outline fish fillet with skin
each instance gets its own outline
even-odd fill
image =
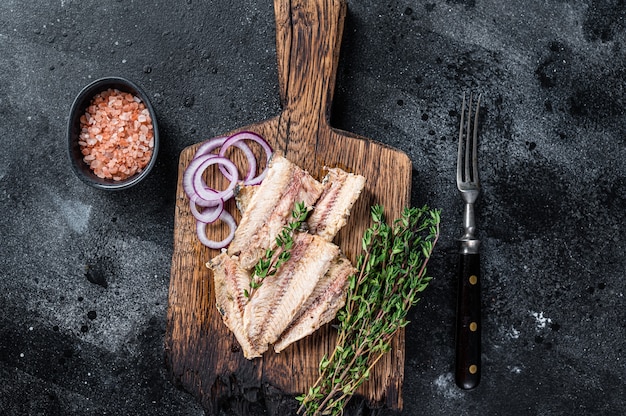
[[[266,177],[250,198],[245,208],[245,212],[228,249],[229,255],[238,255],[241,266],[246,269],[251,269],[264,254],[267,249],[275,246],[275,240],[284,225],[290,221],[292,212],[297,202],[303,202],[309,210],[322,193],[323,185],[306,172],[283,157],[275,154],[270,162],[268,173]]]
[[[310,233],[319,235],[331,242],[341,228],[346,224],[352,207],[360,195],[365,185],[365,180],[363,176],[350,173],[338,168],[331,168],[322,183],[323,190],[312,211],[307,221]],[[259,189],[258,185],[238,187],[236,196],[237,206],[243,214],[246,210],[252,197]]]
[[[339,247],[319,237],[305,233],[297,233],[294,237],[294,245],[291,251],[291,258],[280,267],[276,275],[265,278],[262,285],[252,295],[244,310],[244,328],[255,350],[262,352],[277,340],[305,303],[315,288],[318,282],[326,273],[330,267],[331,263],[339,254]]]
[[[349,279],[357,270],[345,256],[340,255],[333,262],[327,273],[319,281],[303,306],[274,345],[275,352],[280,352],[293,343],[311,334],[327,323],[333,320],[337,313],[345,304]]]
[[[244,296],[244,290],[249,290],[250,278],[250,273],[239,265],[236,258],[230,257],[227,253],[223,252],[205,265],[213,270],[213,275],[215,291],[216,305],[226,326],[231,330],[242,348],[245,357],[249,359],[260,356],[260,354],[252,345],[243,326],[243,317],[245,305],[248,303],[248,299]]]
[[[331,241],[339,231],[346,224],[352,207],[360,195],[365,185],[365,178],[362,176],[346,172],[338,168],[331,168],[323,181],[324,189],[307,221],[310,232]]]

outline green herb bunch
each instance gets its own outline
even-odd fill
[[[351,278],[346,304],[338,314],[339,329],[336,347],[330,357],[324,357],[319,364],[320,377],[307,393],[296,398],[301,404],[297,414],[314,415],[341,415],[347,402],[361,384],[367,379],[373,367],[390,349],[392,339],[399,329],[408,325],[407,314],[409,309],[419,301],[418,294],[426,288],[431,278],[426,276],[426,266],[439,235],[440,210],[432,210],[425,206],[421,208],[405,208],[401,216],[390,225],[385,222],[382,206],[378,205],[371,209],[373,225],[365,231],[362,241],[362,254],[358,257],[357,268],[358,272]]]
[[[244,290],[244,297],[250,297],[253,290],[257,289],[262,285],[264,278],[275,275],[278,269],[291,258],[291,250],[293,247],[294,241],[293,237],[295,232],[302,228],[302,226],[307,217],[309,212],[304,202],[296,202],[292,214],[292,220],[284,226],[279,234],[276,238],[276,248],[267,249],[263,257],[257,263],[254,268],[254,272],[251,277],[250,286],[250,291]]]

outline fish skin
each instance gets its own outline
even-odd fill
[[[311,334],[324,325],[332,321],[338,312],[345,304],[350,277],[358,271],[345,256],[339,255],[333,261],[328,271],[320,280],[309,297],[274,345],[275,352],[280,352],[293,343]]]
[[[307,221],[310,232],[326,239],[331,242],[341,228],[343,228],[347,222],[352,207],[360,195],[365,185],[365,178],[362,176],[346,172],[338,168],[330,168],[323,182],[324,189]]]
[[[306,233],[297,233],[294,237],[294,246],[291,252],[291,258],[280,267],[276,275],[268,277],[264,280],[262,286],[256,290],[245,307],[244,312],[244,328],[254,348],[259,351],[266,351],[280,336],[312,293],[320,278],[325,275],[333,260],[339,253],[339,247],[319,237]]]
[[[257,190],[253,193],[245,207],[245,213],[228,248],[229,255],[237,255],[242,266],[247,269],[251,269],[263,256],[267,249],[275,247],[275,240],[282,229],[290,220],[296,202],[304,202],[305,206],[310,210],[321,194],[324,186],[308,173],[281,156],[275,155],[270,162],[270,167],[267,175]]]
[[[246,185],[240,184],[235,187],[234,192],[235,199],[237,207],[241,214],[244,214],[246,209],[250,202],[250,200],[254,194],[261,185]]]

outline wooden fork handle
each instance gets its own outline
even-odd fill
[[[463,389],[473,389],[479,384],[481,375],[481,285],[480,258],[478,253],[461,253],[459,263],[456,334],[456,356],[455,379],[458,386]]]

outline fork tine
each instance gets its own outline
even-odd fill
[[[458,150],[457,157],[457,174],[456,179],[459,186],[463,181],[463,140],[465,108],[465,93],[463,93],[463,99],[461,111],[461,116],[459,132]]]
[[[472,182],[479,186],[478,164],[477,153],[477,146],[478,125],[479,117],[480,101],[483,94],[479,94],[477,101],[476,106],[474,121],[472,143]],[[468,137],[469,135],[469,128],[468,130]],[[471,108],[471,102],[470,105]]]
[[[471,182],[471,163],[470,156],[473,145],[472,146],[470,131],[471,133],[472,115],[472,105],[473,97],[472,93],[470,93],[468,106],[467,121],[465,146],[464,180],[464,182]]]
[[[479,186],[477,147],[478,126],[480,105],[482,94],[479,94],[474,111],[472,111],[473,103],[473,95],[470,91],[469,101],[466,101],[466,94],[463,92],[463,99],[461,111],[461,118],[459,132],[459,138],[457,160],[457,185],[474,185]],[[474,116],[472,121],[472,115]]]

